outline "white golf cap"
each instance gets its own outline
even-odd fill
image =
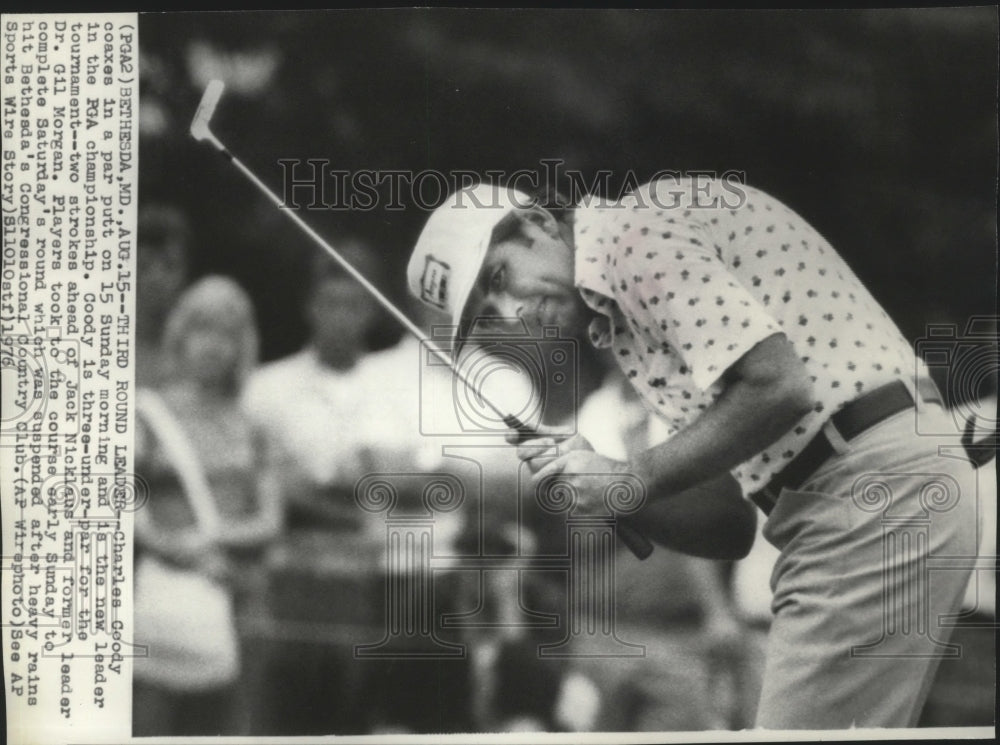
[[[517,190],[496,184],[481,183],[455,192],[431,214],[417,242],[407,268],[407,279],[410,292],[426,304],[449,316],[457,332],[463,312],[487,253],[493,230],[502,219],[513,211],[531,207],[537,200]]]

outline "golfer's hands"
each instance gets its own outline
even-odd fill
[[[588,441],[581,435],[565,438],[539,431],[539,437],[519,443],[516,454],[528,467],[533,475],[530,484],[533,491],[551,477],[570,485],[576,493],[575,510],[585,512],[602,512],[605,508],[604,495],[609,482],[614,474],[628,473],[628,464],[596,453]],[[508,436],[508,442],[517,443],[522,434],[515,432]]]

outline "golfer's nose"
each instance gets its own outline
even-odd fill
[[[472,326],[474,333],[524,333],[524,324],[520,316],[523,310],[523,304],[512,300],[490,297],[481,305]]]
[[[519,323],[524,306],[523,301],[508,294],[496,296],[493,300],[493,306],[496,310],[496,315],[513,323]]]

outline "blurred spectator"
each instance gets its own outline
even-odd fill
[[[135,518],[137,557],[136,639],[150,645],[149,657],[137,660],[134,681],[133,727],[135,735],[240,734],[246,728],[246,692],[237,686],[241,659],[237,639],[237,616],[260,612],[262,552],[281,529],[280,495],[268,469],[265,446],[237,405],[244,380],[257,359],[257,336],[250,299],[231,279],[212,275],[199,281],[183,294],[168,318],[162,348],[176,375],[160,394],[149,388],[139,389],[136,437],[136,469],[149,484],[150,503]]]
[[[289,523],[293,529],[321,526],[351,529],[359,527],[353,501],[353,484],[371,469],[371,460],[360,434],[366,410],[378,388],[365,368],[366,338],[381,310],[367,291],[325,254],[317,254],[310,268],[304,310],[309,330],[309,341],[300,352],[264,365],[251,376],[243,400],[249,416],[264,430],[282,465],[282,476],[287,490]],[[344,243],[340,252],[366,276],[372,276],[377,265],[371,253],[359,242]]]
[[[353,645],[375,642],[383,633],[386,572],[385,515],[366,513],[355,502],[355,486],[366,474],[384,473],[404,479],[445,468],[440,444],[420,435],[420,385],[437,378],[439,387],[451,381],[446,368],[421,368],[421,345],[409,335],[391,348],[372,353],[367,345],[384,312],[368,291],[329,256],[318,253],[312,263],[304,311],[310,332],[305,348],[289,357],[265,365],[252,377],[243,401],[247,412],[264,430],[280,458],[290,532],[272,561],[272,640],[285,639],[270,648],[269,671],[277,690],[268,698],[265,734],[361,734],[371,731],[440,731],[467,728],[465,662],[398,660],[387,663],[354,659]],[[380,286],[380,258],[365,243],[338,241],[338,252],[365,277]],[[459,513],[435,517],[435,551],[444,554],[458,530]],[[420,491],[399,489],[399,510],[420,509]],[[430,704],[425,696],[441,695],[446,690],[450,705]]]
[[[432,512],[435,565],[433,584],[434,617],[430,623],[436,638],[453,643],[463,642],[462,631],[442,629],[441,617],[459,609],[468,573],[447,571],[447,558],[460,551],[458,539],[479,501],[483,471],[489,468],[490,454],[477,449],[474,468],[463,453],[444,454],[448,446],[480,443],[456,435],[451,372],[413,335],[406,332],[394,346],[372,353],[361,363],[372,386],[365,390],[364,411],[357,428],[373,471],[400,485],[392,517],[428,515],[420,474],[449,474],[459,478],[465,494],[460,510]],[[469,684],[470,664],[467,659],[398,659],[364,661],[364,694],[371,733],[436,732],[463,732],[472,729],[472,691]],[[383,580],[390,582],[410,581],[406,567],[386,566],[386,515],[380,513],[372,522],[372,542],[380,550],[380,563],[388,574]],[[428,334],[431,321],[423,312],[410,308],[408,316]],[[453,426],[437,431],[425,421],[433,408],[435,422],[450,421]]]
[[[447,367],[438,364],[428,348],[410,333],[405,333],[394,345],[368,354],[362,362],[362,368],[372,396],[362,402],[365,415],[357,424],[357,436],[364,442],[369,462],[374,470],[387,472],[430,471],[443,467],[442,439],[423,435],[433,433],[424,425],[422,414],[425,394],[436,396],[440,405],[451,406],[451,374]],[[421,314],[411,313],[411,317],[420,325]]]
[[[325,253],[312,254],[303,309],[309,331],[308,343],[299,352],[262,366],[251,376],[243,400],[245,411],[263,431],[279,462],[289,532],[271,560],[271,626],[264,630],[266,667],[275,691],[263,702],[262,734],[356,734],[365,730],[365,716],[357,702],[361,690],[348,633],[323,641],[323,630],[362,627],[375,621],[372,594],[377,587],[380,552],[372,534],[365,532],[364,513],[354,504],[354,484],[374,467],[360,430],[376,389],[365,369],[366,336],[377,320],[380,309],[365,289]],[[366,277],[374,276],[377,265],[369,249],[358,241],[341,241],[339,252]]]
[[[647,647],[643,658],[574,659],[575,670],[591,679],[600,691],[600,707],[592,727],[599,731],[689,731],[733,728],[741,724],[735,675],[741,662],[743,631],[722,578],[721,564],[685,555],[659,545],[648,559],[639,562],[619,544],[616,581],[616,628],[619,639]],[[648,448],[668,436],[663,422],[645,409],[626,380],[615,370],[610,373],[604,385],[584,402],[579,414],[579,430],[596,451],[614,459],[627,460],[630,454]]]
[[[166,319],[186,281],[191,240],[190,222],[181,211],[169,205],[154,203],[145,205],[139,212],[137,241],[136,330],[135,372],[137,385],[152,388],[160,387],[169,377],[169,360],[161,345]]]

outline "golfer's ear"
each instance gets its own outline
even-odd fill
[[[535,224],[543,229],[546,233],[555,238],[561,237],[559,222],[551,212],[538,204],[536,204],[531,207],[519,213],[522,219]]]

